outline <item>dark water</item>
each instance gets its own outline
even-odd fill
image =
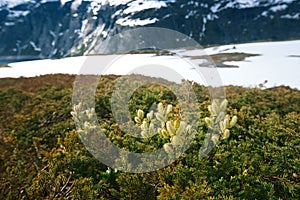
[[[9,57],[9,58],[4,57],[0,57],[0,65],[3,64],[7,64],[17,62],[28,61],[41,59],[42,58],[32,57],[16,58]]]
[[[0,60],[0,66],[2,64],[6,64],[14,62],[21,62],[17,60]]]

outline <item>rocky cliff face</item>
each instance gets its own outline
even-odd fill
[[[300,0],[294,0],[194,0],[88,0],[77,0],[73,1],[67,0],[0,0],[0,59],[12,57],[22,59],[63,57],[72,54],[81,54],[91,47],[95,38],[101,39],[129,28],[144,26],[164,27],[181,32],[195,39],[202,45],[236,43],[260,40],[284,40],[296,38],[300,38]]]

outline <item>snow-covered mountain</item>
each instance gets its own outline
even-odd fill
[[[296,38],[300,38],[300,0],[59,0],[0,0],[0,59],[12,57],[21,59],[28,58],[48,58],[63,57],[71,54],[81,54],[89,49],[95,39],[103,39],[112,34],[135,27],[146,26],[164,27],[181,32],[198,41],[201,45],[238,43],[261,40],[284,40]]]

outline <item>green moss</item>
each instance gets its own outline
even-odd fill
[[[96,160],[87,150],[79,138],[70,113],[72,109],[71,101],[74,76],[62,75],[51,75],[32,78],[6,79],[0,79],[0,197],[4,199],[139,199],[298,199],[300,192],[300,103],[300,91],[283,86],[269,89],[233,87],[226,87],[228,103],[227,111],[231,116],[236,115],[238,119],[237,125],[231,128],[229,138],[218,143],[211,153],[201,159],[198,156],[204,133],[208,132],[203,119],[209,116],[207,108],[210,103],[207,88],[196,84],[193,86],[199,101],[200,108],[199,129],[191,146],[180,158],[170,165],[162,169],[150,173],[132,174],[113,170]],[[103,76],[99,82],[96,94],[96,111],[98,119],[103,122],[102,126],[106,131],[107,136],[118,145],[141,148],[145,145],[142,140],[127,138],[119,128],[112,118],[110,106],[110,99],[117,76]],[[146,113],[153,102],[163,101],[165,105],[172,104],[176,108],[176,98],[167,88],[151,85],[148,90],[144,89],[136,90],[131,99],[130,111],[133,118],[136,114],[136,110],[141,109]]]

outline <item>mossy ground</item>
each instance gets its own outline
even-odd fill
[[[162,169],[150,173],[134,174],[111,170],[91,156],[79,139],[70,113],[72,109],[72,88],[75,76],[65,75],[49,75],[34,78],[0,79],[0,199],[7,199],[186,199],[300,199],[300,91],[282,86],[270,89],[248,88],[233,86],[226,87],[227,98],[229,102],[228,113],[238,115],[238,123],[231,131],[229,139],[220,142],[209,155],[201,159],[198,156],[203,134],[207,131],[204,120],[199,118],[199,133],[186,153],[171,165]],[[99,119],[103,120],[108,135],[112,140],[120,141],[118,129],[111,116],[110,109],[110,98],[117,76],[103,76],[99,82],[96,94],[96,111]],[[147,105],[154,101],[166,100],[171,103],[175,103],[174,95],[164,88],[156,87],[150,95],[146,96],[147,90],[138,90],[132,100],[131,111],[138,109],[147,109],[139,104]],[[207,87],[194,84],[194,89],[199,99],[201,114],[203,118],[209,115],[207,109],[210,101]]]

